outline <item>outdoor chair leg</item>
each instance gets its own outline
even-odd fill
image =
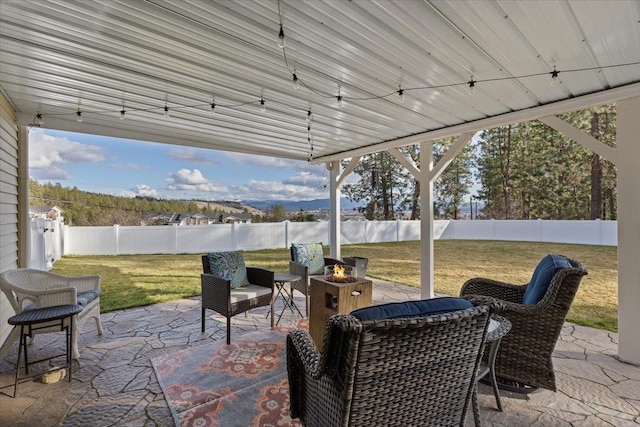
[[[203,332],[204,334],[205,328],[205,310],[207,310],[203,307],[202,306],[201,319],[201,332]]]
[[[230,343],[231,325],[231,318],[229,317],[227,317],[227,335],[226,342],[228,346]]]
[[[271,310],[270,308],[271,314],[271,328],[274,328],[274,308],[275,308],[274,304],[274,300],[272,298],[271,305]]]

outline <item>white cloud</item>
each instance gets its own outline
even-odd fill
[[[72,141],[65,137],[57,137],[46,134],[42,129],[31,129],[29,136],[29,154],[30,176],[37,179],[70,179],[70,176],[64,165],[76,163],[92,163],[104,161],[106,157],[104,148]]]
[[[227,187],[223,185],[218,185],[207,180],[198,169],[181,169],[176,173],[171,174],[169,178],[166,179],[168,190],[189,191],[194,191],[227,194]]]
[[[135,189],[131,190],[124,190],[120,191],[119,196],[133,198],[138,196],[143,197],[148,197],[157,198],[161,197],[160,193],[156,190],[145,184],[138,184]]]

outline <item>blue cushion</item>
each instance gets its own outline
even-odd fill
[[[293,260],[309,268],[309,275],[315,275],[324,274],[324,256],[322,243],[305,243],[301,244],[297,243],[292,243],[291,247]]]
[[[566,258],[560,255],[550,254],[542,259],[537,266],[529,283],[525,291],[522,303],[526,305],[536,305],[544,296],[555,273],[562,268],[571,268],[572,266]]]
[[[92,291],[79,292],[77,295],[77,304],[82,306],[84,307],[90,302],[96,299],[100,296],[101,296],[101,291],[99,290],[90,290]]]
[[[243,255],[243,251],[231,251],[229,252],[216,252],[207,254],[209,260],[210,270],[213,275],[231,281],[230,288],[235,288],[249,285],[245,263]]]
[[[456,297],[442,297],[440,298],[428,299],[424,300],[382,304],[355,310],[350,314],[361,321],[391,319],[398,318],[406,318],[439,314],[453,311],[464,310],[473,307],[471,303],[465,299]]]

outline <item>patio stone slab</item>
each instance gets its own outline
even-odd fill
[[[81,359],[75,363],[73,382],[63,381],[47,385],[33,381],[20,384],[18,399],[12,399],[14,369],[17,352],[17,344],[0,363],[0,424],[23,426],[173,426],[173,420],[150,362],[151,358],[193,346],[226,339],[226,319],[211,311],[207,311],[205,333],[200,330],[200,299],[193,298],[103,314],[104,336],[97,336],[95,324],[89,321],[79,337]],[[525,396],[501,391],[504,412],[498,411],[491,389],[485,385],[480,385],[479,401],[484,425],[491,427],[546,426],[640,426],[640,368],[621,362],[614,357],[617,349],[617,335],[567,323],[563,328],[554,356],[559,392],[543,390]],[[373,297],[375,303],[379,303],[420,299],[420,290],[384,281],[374,280]],[[232,318],[231,339],[245,333],[269,327],[268,307],[262,307]],[[38,337],[29,355],[47,357],[53,351],[64,351],[64,334],[46,334]],[[299,317],[286,310],[279,325],[294,323]],[[293,299],[299,307],[304,307],[304,297],[296,292]],[[466,425],[473,426],[473,415],[468,415]],[[276,315],[282,310],[282,301],[276,303]]]

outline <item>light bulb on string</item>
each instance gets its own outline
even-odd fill
[[[38,110],[36,117],[36,123],[41,126],[44,125],[44,121],[42,116],[41,113],[40,114]]]
[[[76,115],[77,116],[76,119],[78,123],[82,123],[83,122],[82,113],[78,107],[78,109]]]
[[[311,110],[309,109],[307,113],[306,120],[307,123],[310,123],[312,121],[313,117]]]
[[[212,99],[212,101],[210,105],[210,113],[212,116],[215,112],[215,110],[216,106],[214,101]]]
[[[556,70],[556,66],[554,66],[553,71],[548,74],[550,74],[552,79],[550,84],[552,85],[550,86],[555,86],[561,83],[561,82],[559,78],[559,71]]]
[[[341,89],[339,85],[338,90],[338,94],[336,98],[337,100],[337,105],[338,107],[342,107],[343,105],[343,99],[341,95]]]
[[[260,108],[263,113],[266,112],[266,106],[265,101],[263,97],[261,97],[260,104]]]
[[[299,89],[299,82],[298,78],[296,74],[296,70],[294,69],[292,77],[293,81],[293,88],[295,89]]]
[[[468,82],[468,91],[469,95],[473,95],[475,91],[475,85],[476,81],[472,78],[474,77],[472,75],[471,78]]]
[[[284,49],[286,46],[285,37],[282,24],[280,24],[280,27],[278,37],[278,47],[282,49]]]
[[[123,108],[120,112],[120,119],[123,120],[125,119],[125,116],[126,112],[124,106]]]
[[[167,103],[165,103],[164,112],[164,116],[165,118],[169,118],[170,116],[169,109]]]
[[[404,91],[400,85],[399,86],[398,95],[400,99],[400,102],[403,103],[405,102],[405,98]]]

